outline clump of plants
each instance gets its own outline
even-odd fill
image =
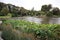
[[[5,40],[34,40],[34,37],[32,35],[34,34],[30,35],[32,34],[23,33],[23,32],[13,28],[10,23],[7,24],[3,23],[2,26],[2,38]]]
[[[12,35],[14,35],[14,37],[16,37],[16,38],[21,38],[22,37],[22,39],[26,38],[26,40],[28,40],[29,38],[31,38],[30,40],[60,40],[60,24],[37,24],[32,22],[24,21],[24,20],[7,20],[2,23],[7,24],[9,23],[11,24],[12,30],[16,29],[15,30],[18,30],[18,31],[15,32],[18,33],[19,30],[19,34],[20,34],[20,32],[22,32],[22,34],[20,36],[15,36],[14,34],[15,34],[14,31],[12,32],[13,34],[12,35],[10,35],[11,34],[11,31],[10,32],[8,31],[7,33],[5,30],[6,34],[9,32],[10,34],[7,35],[13,36]],[[10,28],[7,28],[9,30]],[[5,33],[3,33],[5,35]],[[13,40],[15,40],[14,38]],[[29,35],[31,35],[29,36]],[[7,38],[7,37],[6,37]],[[12,39],[11,39],[12,40]]]

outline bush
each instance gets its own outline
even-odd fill
[[[11,24],[3,24],[2,29],[3,29],[2,32],[3,30],[2,34],[2,38],[5,40],[32,40],[32,38],[33,36],[29,34],[21,32],[18,30],[12,28]]]

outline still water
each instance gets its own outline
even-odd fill
[[[60,24],[60,18],[46,18],[48,19],[44,18],[46,19],[42,18],[32,17],[15,17],[11,19],[16,20],[24,20],[32,22],[39,23],[41,24],[43,22],[44,23],[55,24]]]

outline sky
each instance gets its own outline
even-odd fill
[[[3,2],[8,4],[9,3],[17,6],[24,7],[26,9],[31,10],[34,6],[34,10],[40,10],[42,5],[48,4],[46,5],[51,4],[52,4],[53,7],[59,7],[60,9],[60,0],[0,0],[0,2]]]

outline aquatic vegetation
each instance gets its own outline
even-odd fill
[[[7,25],[10,24],[11,24],[11,27],[16,30],[20,30],[19,31],[23,33],[21,34],[26,33],[27,35],[33,33],[33,35],[36,40],[40,39],[41,40],[60,40],[60,24],[37,24],[35,23],[22,20],[7,20],[2,23]],[[28,38],[28,37],[27,36],[27,38]]]

